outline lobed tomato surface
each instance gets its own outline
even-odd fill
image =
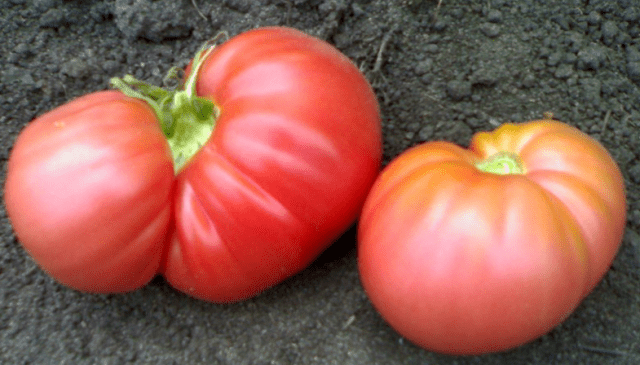
[[[549,120],[543,120],[518,125],[506,124],[491,133],[484,132],[475,135],[468,150],[447,142],[428,142],[404,152],[387,166],[376,181],[364,206],[359,228],[358,257],[362,283],[372,303],[390,325],[409,340],[427,349],[450,354],[477,354],[504,350],[515,347],[543,335],[564,320],[600,280],[608,269],[620,245],[626,221],[626,202],[623,178],[615,162],[600,144],[582,132],[565,124]]]
[[[76,99],[36,119],[19,134],[8,163],[5,196],[6,208],[18,239],[38,264],[56,280],[75,289],[92,292],[123,292],[141,287],[157,274],[163,274],[171,285],[197,298],[222,303],[248,298],[302,270],[354,221],[379,170],[382,151],[379,110],[373,91],[355,66],[335,48],[320,40],[288,28],[273,27],[248,31],[215,48],[207,57],[197,75],[196,94],[212,101],[219,112],[212,134],[197,153],[175,172],[173,156],[153,109],[145,103],[116,91],[98,92]]]

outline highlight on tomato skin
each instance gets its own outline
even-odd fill
[[[41,116],[27,126],[18,137],[8,162],[5,189],[5,203],[8,215],[18,238],[25,249],[44,270],[59,281],[78,290],[93,292],[123,292],[133,290],[145,284],[155,276],[163,250],[162,245],[170,219],[170,206],[168,202],[173,184],[171,156],[153,113],[145,104],[114,91],[104,91],[83,96]]]
[[[403,152],[384,169],[372,187],[360,217],[358,235],[358,263],[362,284],[374,307],[399,334],[425,349],[448,354],[480,354],[508,350],[540,337],[565,320],[603,277],[611,264],[621,243],[626,220],[626,199],[622,175],[616,163],[603,146],[580,130],[563,123],[547,119],[519,124],[506,124],[494,131],[475,134],[468,149],[446,142],[428,142]]]
[[[356,220],[370,187],[379,173],[382,153],[380,118],[375,94],[358,69],[343,55],[329,44],[300,32],[285,28],[263,28],[243,34],[216,48],[203,65],[196,86],[198,94],[213,100],[222,110],[211,139],[176,178],[175,208],[176,212],[176,239],[169,255],[163,276],[175,287],[195,297],[216,302],[228,302],[252,296],[302,270]],[[215,257],[217,265],[208,265],[202,257]]]
[[[205,45],[194,58],[182,89],[164,90],[129,76],[111,79],[115,90],[86,94],[35,119],[19,134],[9,159],[4,203],[19,242],[43,270],[61,283],[77,290],[100,293],[118,293],[138,289],[157,275],[163,275],[170,285],[196,298],[214,302],[232,302],[252,297],[304,269],[354,222],[380,169],[382,150],[380,116],[376,97],[368,82],[348,58],[326,42],[288,27],[265,27],[243,33],[218,46]]]

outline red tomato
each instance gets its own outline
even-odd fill
[[[163,274],[171,285],[197,298],[224,303],[248,298],[302,270],[356,219],[369,189],[379,171],[382,150],[379,112],[375,96],[366,80],[346,57],[327,43],[292,29],[273,27],[246,32],[210,51],[190,80],[197,95],[182,94],[191,110],[173,108],[171,112],[114,91],[100,92],[81,97],[34,120],[18,137],[8,164],[5,198],[8,213],[20,242],[42,268],[60,282],[78,290],[93,292],[123,292],[141,287],[157,274]],[[212,119],[211,104],[217,110],[215,124],[192,157],[189,148],[197,143],[192,135],[201,133],[199,117]]]
[[[549,119],[519,125],[507,124],[490,133],[484,132],[475,135],[468,150],[446,142],[429,142],[406,151],[389,164],[376,181],[364,206],[359,228],[358,257],[362,283],[372,303],[390,325],[409,340],[427,349],[450,354],[476,354],[499,351],[515,347],[541,336],[563,321],[600,280],[608,269],[620,245],[626,220],[626,205],[623,178],[615,162],[599,143],[573,127]]]

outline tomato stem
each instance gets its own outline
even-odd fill
[[[152,85],[136,79],[130,75],[125,75],[122,79],[115,77],[111,79],[112,86],[128,96],[144,101],[154,110],[172,152],[175,173],[177,174],[191,158],[195,155],[211,136],[219,111],[215,104],[211,100],[197,96],[196,87],[199,72],[207,56],[213,51],[214,47],[210,42],[206,42],[195,55],[192,65],[192,69],[184,84],[183,89],[169,90]],[[175,77],[176,69],[172,68],[165,79]]]
[[[514,153],[503,151],[504,152],[499,152],[479,162],[474,166],[480,170],[486,172],[500,175],[519,174],[524,174],[524,168],[521,159]]]

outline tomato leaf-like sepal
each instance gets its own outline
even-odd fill
[[[476,168],[482,171],[499,175],[521,174],[525,173],[522,161],[516,154],[508,152],[499,152],[475,164]]]
[[[112,86],[128,96],[144,101],[154,110],[172,152],[174,164],[174,170],[177,174],[184,166],[208,140],[212,132],[219,114],[218,109],[213,101],[198,96],[196,92],[196,84],[199,71],[204,61],[214,48],[208,41],[198,52],[193,61],[193,68],[185,82],[183,89],[169,90],[146,83],[137,79],[130,75],[126,75],[121,79],[116,77],[111,79]],[[165,79],[175,77],[176,69],[172,67]]]

